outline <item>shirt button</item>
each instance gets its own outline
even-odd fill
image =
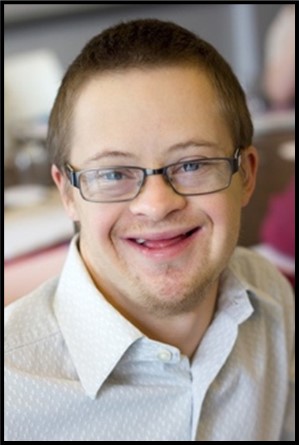
[[[158,356],[159,360],[161,360],[163,362],[169,362],[171,360],[172,356],[172,355],[171,351],[170,351],[166,349],[162,350],[158,352]]]

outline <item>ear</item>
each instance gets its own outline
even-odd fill
[[[243,186],[242,195],[242,206],[244,207],[248,204],[253,193],[255,188],[258,167],[258,163],[259,159],[257,150],[254,146],[250,146],[242,151],[241,158],[241,165],[240,169],[242,185]]]
[[[59,191],[63,205],[68,215],[74,222],[79,220],[74,199],[73,192],[67,178],[54,163],[51,167],[51,174],[54,181]]]

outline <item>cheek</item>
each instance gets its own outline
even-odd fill
[[[217,197],[215,194],[215,199],[210,199],[208,203],[207,213],[212,222],[213,228],[214,233],[225,238],[226,237],[237,236],[239,231],[241,214],[241,195],[238,193],[225,192]]]
[[[82,238],[88,241],[91,248],[96,246],[98,244],[104,245],[110,244],[114,228],[120,217],[120,213],[115,205],[111,206],[101,204],[89,203],[85,204],[78,209],[79,222],[80,222]]]

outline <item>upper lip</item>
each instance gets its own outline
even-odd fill
[[[175,238],[179,236],[181,236],[193,231],[197,230],[200,226],[193,226],[191,227],[169,230],[162,232],[143,233],[133,234],[126,237],[128,239],[140,239],[150,241],[154,241],[165,240]]]

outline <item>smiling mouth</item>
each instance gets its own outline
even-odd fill
[[[184,241],[189,238],[201,228],[197,227],[196,228],[180,234],[173,236],[167,236],[163,237],[163,235],[155,237],[155,236],[147,238],[129,238],[129,241],[132,242],[141,247],[149,249],[165,249],[176,245]]]

